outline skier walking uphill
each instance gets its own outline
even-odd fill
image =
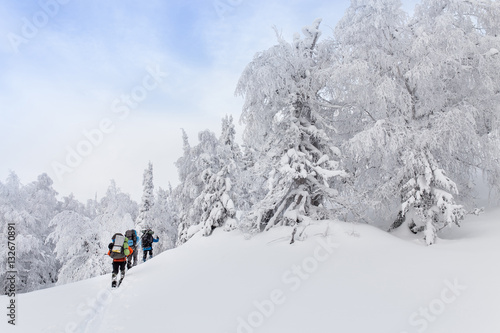
[[[128,243],[129,247],[133,250],[127,261],[127,269],[129,269],[133,266],[137,266],[137,259],[138,253],[137,248],[139,239],[138,238],[136,230],[132,229],[131,230],[127,230],[125,233],[125,237],[128,239]],[[133,265],[132,263],[133,260]]]
[[[158,242],[159,241],[159,237],[153,238],[154,231],[150,230],[152,229],[148,229],[144,231],[143,230],[143,235],[141,237],[141,241],[143,249],[143,262],[145,262],[147,257],[148,251],[149,253],[150,260],[153,256],[153,250],[152,246],[154,242]]]
[[[113,260],[112,267],[113,265],[112,280],[112,288],[119,286],[122,282],[124,278],[125,274],[125,268],[127,261],[128,256],[133,253],[133,249],[128,246],[128,240],[125,236],[120,233],[115,233],[112,238],[112,242],[108,246],[109,249],[108,254]],[[118,269],[121,273],[121,277],[117,284]]]

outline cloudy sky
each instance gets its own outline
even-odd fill
[[[181,127],[185,129],[193,146],[197,143],[197,132],[207,128],[219,134],[221,118],[230,113],[238,122],[243,100],[233,94],[240,74],[256,52],[269,48],[276,42],[272,26],[277,27],[287,39],[317,18],[322,17],[323,38],[328,38],[349,4],[349,0],[251,0],[135,0],[36,0],[16,1],[0,0],[0,181],[4,180],[13,170],[25,185],[45,171],[54,181],[54,188],[63,196],[72,193],[82,201],[95,196],[102,197],[112,178],[121,189],[139,201],[142,193],[142,174],[149,161],[154,164],[155,187],[165,187],[178,184],[177,171],[173,163],[182,155]],[[404,0],[405,9],[411,10],[417,0]]]

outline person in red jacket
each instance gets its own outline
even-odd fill
[[[116,234],[112,239],[112,243],[108,245],[109,250],[107,254],[113,258],[112,267],[113,267],[112,276],[112,288],[119,287],[122,282],[124,278],[125,274],[125,269],[127,262],[127,257],[135,251],[130,247],[128,247],[128,241],[125,237],[125,242],[122,247],[126,247],[122,255],[115,256],[115,253],[111,253],[114,246],[115,238]],[[120,280],[117,283],[118,270],[120,270],[121,274]]]

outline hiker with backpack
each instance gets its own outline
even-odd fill
[[[136,266],[137,264],[137,259],[138,253],[137,249],[138,243],[138,238],[137,233],[135,229],[130,229],[132,230],[127,230],[125,233],[125,237],[127,237],[128,241],[129,248],[133,250],[127,261],[127,269],[131,269],[132,266]]]
[[[135,251],[129,247],[128,240],[124,235],[120,233],[115,233],[112,238],[112,242],[108,246],[109,249],[108,254],[113,259],[112,268],[113,266],[112,279],[112,288],[118,287],[122,282],[124,278],[125,274],[125,268],[127,261],[127,257]],[[121,278],[117,283],[118,269],[121,273]]]
[[[150,229],[147,229],[143,231],[143,235],[141,237],[141,241],[143,249],[143,262],[146,262],[146,260],[148,252],[149,252],[149,258],[150,260],[153,256],[153,249],[152,247],[153,243],[157,242],[159,241],[159,237],[154,238],[153,236],[154,232]]]

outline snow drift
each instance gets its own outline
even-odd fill
[[[182,332],[236,332],[243,333],[260,332],[313,333],[328,332],[356,333],[471,332],[500,332],[500,322],[498,318],[500,292],[498,255],[500,248],[500,210],[495,210],[480,216],[468,216],[460,228],[448,229],[433,247],[428,247],[413,235],[392,235],[370,226],[329,221],[323,221],[297,231],[294,244],[289,245],[292,228],[278,227],[250,238],[237,231],[227,233],[217,228],[211,237],[196,236],[184,245],[168,251],[129,271],[120,289],[110,290],[110,274],[87,280],[17,296],[18,311],[17,326],[8,325],[5,315],[0,326],[1,332],[128,332],[133,331]],[[6,313],[7,296],[1,296],[0,301]]]

